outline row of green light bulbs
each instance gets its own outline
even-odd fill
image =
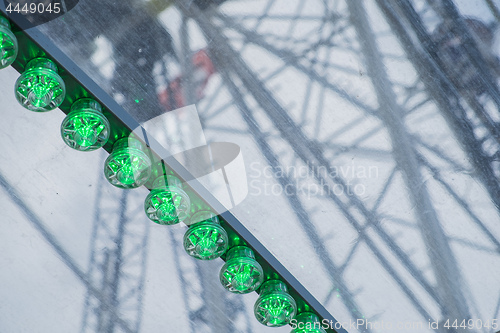
[[[187,220],[193,221],[184,236],[183,247],[189,255],[199,260],[211,260],[219,257],[226,252],[228,245],[228,235],[221,225],[218,216],[209,211],[199,211],[189,218],[190,200],[179,179],[173,175],[157,177],[153,184],[153,189],[146,198],[144,208],[149,220],[162,225],[172,225]],[[227,252],[226,261],[219,273],[219,279],[224,288],[233,293],[244,294],[260,289],[260,295],[254,306],[254,313],[258,321],[267,326],[276,327],[289,324],[298,310],[294,298],[288,294],[286,285],[275,278],[264,282],[264,273],[252,250],[245,246],[234,246]],[[65,98],[66,88],[55,63],[46,58],[38,57],[28,62],[24,71],[15,84],[16,98],[23,107],[36,112],[46,112],[59,107]],[[110,125],[98,102],[90,98],[82,98],[72,104],[70,112],[61,124],[61,135],[67,146],[80,151],[92,151],[103,147],[109,139]],[[105,162],[104,173],[108,181],[114,186],[125,189],[136,188],[145,184],[151,176],[151,160],[145,152],[145,146],[138,140],[130,137],[117,140],[113,146],[113,150]],[[7,67],[15,61],[18,51],[17,39],[10,29],[9,21],[0,15],[0,69]],[[303,312],[295,317],[301,328],[294,329],[291,333],[320,333],[325,331],[317,325],[318,317],[310,312]]]

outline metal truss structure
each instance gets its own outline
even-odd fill
[[[148,248],[149,222],[144,218],[142,207],[131,210],[131,205],[126,204],[131,200],[141,202],[140,192],[124,191],[119,199],[105,195],[102,188],[106,185],[105,179],[101,176],[98,184],[95,203],[95,211],[91,242],[91,252],[87,275],[93,284],[99,287],[107,302],[98,299],[88,292],[86,296],[81,332],[122,332],[111,315],[111,313],[120,313],[122,319],[126,321],[132,331],[137,332],[140,328],[142,312],[142,303]]]
[[[241,299],[238,295],[232,295],[217,287],[219,280],[203,278],[209,276],[217,276],[218,272],[213,266],[207,266],[206,263],[193,260],[182,254],[184,250],[181,245],[182,244],[183,234],[181,229],[172,230],[168,229],[168,238],[174,256],[175,268],[181,282],[184,302],[186,307],[186,312],[188,315],[190,332],[233,332],[252,333],[252,328],[250,323],[249,313]],[[219,304],[219,306],[209,307],[208,303]],[[220,304],[225,305],[220,308]]]
[[[500,98],[495,72],[481,43],[473,34],[451,0],[433,0],[319,1],[312,7],[309,0],[255,0],[251,10],[231,1],[202,10],[185,0],[174,3],[186,22],[194,22],[207,41],[208,52],[219,77],[210,94],[197,103],[207,133],[231,133],[251,138],[253,144],[276,174],[286,166],[309,167],[312,180],[326,193],[317,200],[337,213],[335,226],[357,233],[356,241],[344,246],[341,254],[334,253],[329,239],[322,236],[333,228],[325,225],[316,207],[308,206],[306,195],[298,190],[303,180],[287,175],[276,178],[276,182],[293,191],[285,198],[331,280],[330,292],[319,300],[329,309],[342,307],[351,318],[378,318],[375,309],[361,302],[363,290],[355,290],[347,281],[351,268],[359,265],[361,254],[373,261],[377,272],[391,281],[407,308],[425,321],[429,318],[444,320],[499,317],[500,299],[490,314],[479,308],[462,271],[463,252],[471,250],[498,256],[500,252],[500,235],[492,220],[497,220],[500,207],[500,129],[498,113]],[[109,313],[127,314],[123,318],[134,332],[140,331],[140,304],[147,249],[147,224],[135,224],[133,233],[128,220],[143,212],[125,212],[125,202],[135,194],[125,191],[119,202],[109,202],[98,194],[93,246],[89,276],[106,302],[87,296],[82,332],[114,332],[118,329]],[[233,320],[223,320],[214,314],[209,317],[204,302],[215,297],[223,299],[239,323],[248,323],[248,309],[233,295],[212,295],[203,263],[185,261],[178,255],[181,234],[168,230],[171,242],[193,332],[252,332],[249,323],[237,328],[231,327]],[[435,29],[439,24],[452,25],[462,39],[460,51],[474,73],[480,77],[480,92],[462,88],[464,84],[450,69],[435,39]],[[367,197],[355,190],[360,181],[338,173],[324,173],[317,170],[333,170],[336,166],[360,155],[366,165],[382,165],[388,170],[366,184],[374,189]],[[184,25],[182,48],[176,52],[183,71],[184,87],[192,85],[189,39],[190,30]],[[239,113],[244,130],[221,125],[220,119],[228,112]],[[477,207],[467,191],[481,192],[474,182],[480,183],[490,200]],[[454,231],[453,219],[460,218],[460,224],[480,235],[476,241]],[[291,74],[300,79],[294,87],[301,91],[295,96],[279,87]],[[271,60],[263,66],[252,61],[252,54],[259,54]],[[336,112],[333,104],[354,110],[349,117]],[[439,197],[447,197],[448,216],[444,215],[439,204]],[[438,135],[428,132],[437,122],[446,128]],[[185,101],[195,102],[187,88]],[[401,209],[394,209],[394,200],[398,200]],[[397,71],[410,73],[402,78]],[[135,267],[129,275],[128,264]],[[447,133],[455,140],[444,139]],[[278,9],[287,7],[286,14]],[[446,149],[440,144],[446,140]]]
[[[358,236],[344,262],[337,265],[319,232],[322,222],[314,220],[315,211],[305,208],[306,196],[288,195],[287,199],[332,281],[332,290],[323,300],[328,305],[335,293],[340,296],[353,319],[374,315],[361,310],[354,291],[347,287],[342,273],[356,263],[356,252],[365,245],[423,319],[437,317],[431,307],[438,306],[440,320],[481,317],[461,274],[457,256],[451,247],[457,245],[483,249],[487,252],[500,253],[500,242],[489,217],[483,218],[449,178],[450,170],[466,172],[474,171],[472,177],[483,184],[496,208],[491,213],[498,217],[500,195],[498,177],[498,89],[494,72],[451,1],[377,1],[378,8],[391,29],[375,27],[365,7],[369,2],[341,1],[324,1],[315,15],[304,1],[294,1],[292,10],[284,14],[279,10],[291,5],[271,0],[260,2],[260,12],[237,14],[238,7],[203,12],[177,1],[181,11],[198,25],[211,46],[210,54],[221,77],[215,94],[198,103],[207,130],[214,123],[213,131],[237,132],[229,126],[222,129],[219,121],[225,112],[239,111],[248,128],[240,134],[250,136],[276,174],[292,164],[309,168],[319,186],[324,186],[327,199],[342,213],[345,225],[357,232]],[[332,170],[336,161],[359,154],[377,159],[383,158],[392,165],[392,170],[378,186],[381,190],[373,201],[367,202],[354,192],[337,194],[327,190],[337,186],[348,187],[348,180],[339,175],[325,176],[316,170]],[[432,50],[431,26],[438,22],[455,22],[464,41],[462,50],[473,68],[481,77],[484,91],[479,94],[459,88],[461,82],[446,67],[440,53]],[[476,228],[485,236],[484,243],[477,244],[447,236],[444,229],[448,221],[437,213],[436,202],[437,193],[451,197],[472,228]],[[435,142],[419,135],[417,130],[443,116],[470,162],[470,166],[452,156]],[[388,230],[391,223],[402,226],[421,239],[427,249],[427,269],[423,270],[413,257],[418,257]],[[321,123],[330,118],[332,95],[360,111],[357,116],[342,127],[325,128]],[[274,87],[291,72],[303,80],[297,87],[306,92],[296,105],[283,107],[289,97]],[[415,209],[412,217],[388,213],[386,198],[396,198],[399,190]],[[395,66],[395,62],[410,72],[414,69],[414,77],[404,82],[389,76],[383,68]],[[383,54],[384,38],[394,38],[404,49],[398,54]],[[370,140],[376,140],[382,133],[390,139],[390,149],[365,148]],[[344,84],[364,74],[368,76],[369,84],[363,92]],[[253,63],[250,54],[264,54],[271,59],[266,67]],[[276,179],[285,189],[295,185],[293,177],[280,176]],[[350,59],[364,67],[358,70],[344,61]],[[402,270],[412,277],[411,283],[403,277]],[[299,33],[305,26],[315,33]],[[229,94],[234,104],[223,98]],[[434,21],[428,19],[434,10]]]

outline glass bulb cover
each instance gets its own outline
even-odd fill
[[[43,58],[37,58],[32,60],[28,63],[24,72],[17,80],[15,86],[15,92],[17,100],[21,105],[29,110],[37,112],[44,112],[52,110],[60,106],[64,99],[66,91],[65,84],[61,77],[57,73],[57,67],[51,60]]]
[[[276,280],[268,281],[261,286],[261,293],[254,306],[254,313],[257,320],[264,325],[271,327],[277,327],[289,324],[295,315],[297,310],[297,306],[295,300],[286,292],[286,288],[284,284]]]
[[[264,276],[263,270],[261,266],[253,257],[253,252],[248,248],[240,246],[229,250],[226,258],[226,262],[220,271],[219,276],[220,281],[224,288],[233,293],[242,294],[249,293],[257,289],[261,284],[263,282]],[[235,255],[235,252],[238,252],[240,248],[251,251],[251,256]]]
[[[100,110],[100,106],[92,106],[91,102],[98,103],[90,99],[84,99],[76,102],[72,105],[72,110],[63,121],[61,125],[61,135],[65,143],[72,148],[81,151],[93,151],[105,145],[109,137],[110,131],[110,123]],[[87,104],[85,100],[90,100]]]
[[[137,188],[145,184],[148,180],[151,174],[151,162],[148,156],[143,151],[128,144],[127,140],[140,141],[125,138],[119,140],[115,143],[113,151],[108,157],[105,162],[104,169],[104,173],[107,180],[114,186],[125,189]]]
[[[296,323],[297,327],[289,333],[326,333],[325,329],[323,328],[319,319],[314,313],[308,312],[299,313],[295,318],[297,322]]]
[[[146,198],[144,205],[145,212],[149,219],[156,223],[163,225],[171,225],[176,224],[188,217],[190,206],[190,198],[183,190],[175,186],[166,186],[153,189]]]
[[[185,251],[192,257],[203,260],[211,260],[220,257],[226,251],[228,244],[228,237],[226,231],[217,223],[212,220],[205,220],[192,225],[190,227],[186,232],[184,236],[184,242],[183,242]]]
[[[17,39],[10,29],[9,30],[9,25],[8,21],[4,18],[0,16],[0,20],[4,20],[5,24],[0,25],[0,69],[6,68],[12,64],[15,60],[17,56],[18,52],[18,44]]]

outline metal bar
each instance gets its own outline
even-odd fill
[[[98,288],[93,285],[88,275],[80,268],[57,240],[45,226],[42,221],[21,198],[22,197],[0,172],[0,185],[14,204],[18,206],[20,210],[39,232],[43,237],[53,248],[62,260],[88,289],[91,294],[99,300],[108,311],[117,324],[127,333],[134,333],[127,322],[120,318],[120,316],[114,311],[113,305],[109,303],[107,297],[101,294]]]
[[[497,21],[500,21],[500,12],[498,8],[494,2],[493,0],[485,0],[485,1],[490,9],[493,15]]]
[[[293,188],[290,195],[286,196],[289,204],[296,216],[303,230],[307,235],[322,262],[324,263],[325,268],[332,277],[333,283],[339,285],[340,293],[344,302],[354,318],[362,318],[361,313],[356,313],[356,309],[359,309],[342,278],[338,273],[338,269],[322,241],[314,225],[310,220],[309,215],[299,199],[293,182],[287,175],[276,179],[285,188]],[[265,136],[258,126],[257,123],[239,90],[231,79],[227,71],[222,63],[218,62],[216,57],[213,57],[214,61],[238,107],[242,116],[254,137],[262,153],[265,157],[269,164],[275,171],[280,170],[280,164],[278,158],[265,138]]]
[[[366,69],[376,91],[381,117],[385,124],[392,142],[393,153],[397,164],[402,172],[412,201],[416,208],[421,234],[428,250],[428,254],[435,274],[438,286],[437,291],[442,301],[441,310],[444,315],[448,315],[452,318],[461,320],[470,318],[470,314],[465,296],[461,293],[464,286],[458,265],[433,206],[426,186],[423,180],[415,150],[403,122],[403,113],[397,102],[392,86],[384,69],[384,65],[373,33],[369,25],[367,15],[362,1],[348,1],[347,5],[350,12],[350,18],[354,26],[360,42],[366,65]]]
[[[92,228],[91,239],[91,248],[93,248],[95,244],[97,236],[98,230],[98,224],[97,222],[101,213],[101,211],[99,203],[102,197],[102,187],[103,183],[99,182],[97,189],[97,193],[95,198],[94,205],[96,208],[94,211],[94,223]],[[79,333],[84,333],[87,326],[89,316],[94,314],[90,311],[91,297],[92,296],[89,290],[88,290],[85,297],[81,328]],[[91,251],[87,275],[91,276],[94,270],[96,259],[96,255],[95,251]]]
[[[318,73],[308,68],[300,63],[301,58],[289,50],[280,49],[263,40],[255,31],[250,31],[242,27],[229,17],[222,15],[217,15],[217,17],[229,27],[242,34],[246,39],[249,42],[262,47],[282,59],[286,59],[288,65],[294,67],[305,74],[310,78],[319,83],[323,86],[326,87],[354,105],[364,110],[370,114],[374,115],[377,111],[356,98],[348,94],[342,89],[334,85]]]
[[[462,16],[459,12],[452,0],[427,0],[440,16],[447,21],[452,22],[458,33],[463,40],[464,51],[468,54],[469,59],[480,74],[482,80],[486,85],[487,91],[499,109],[500,107],[500,92],[498,86],[490,68],[489,69],[485,59],[473,37],[471,36]]]
[[[124,191],[119,201],[122,208],[119,212],[118,233],[116,238],[114,239],[116,247],[112,253],[113,254],[111,257],[114,262],[112,264],[112,280],[109,286],[110,290],[111,304],[116,310],[119,306],[118,293],[118,289],[120,281],[123,250],[123,244],[125,229],[125,225],[127,222],[127,218],[125,214],[125,209],[127,202],[128,193]],[[106,331],[109,333],[113,333],[114,329],[114,321],[108,321]]]
[[[498,196],[494,195],[496,184],[488,184],[493,174],[487,159],[482,153],[480,145],[476,142],[472,132],[472,129],[464,117],[464,111],[458,101],[456,92],[446,77],[437,66],[429,54],[422,52],[420,46],[414,45],[414,36],[406,30],[406,26],[402,23],[401,18],[406,12],[398,8],[398,2],[389,4],[384,0],[377,0],[377,4],[386,17],[389,24],[395,32],[410,59],[419,70],[419,75],[429,94],[436,102],[443,115],[448,121],[458,140],[470,155],[472,164],[480,174],[481,181],[483,181],[495,204],[498,209]],[[409,15],[408,20],[416,35],[422,34],[424,30],[422,30],[421,23],[415,20],[418,16]],[[420,36],[420,40],[425,39],[425,36]],[[440,94],[436,93],[441,90],[445,90]],[[424,48],[428,46],[424,43]]]
[[[434,179],[436,179],[450,194],[453,198],[462,208],[469,216],[490,241],[494,244],[497,249],[496,251],[500,254],[500,242],[487,227],[472,210],[468,203],[459,196],[456,192],[445,180],[441,178],[439,170],[431,165],[423,155],[418,154],[418,158],[423,165],[427,167],[432,174]]]
[[[90,260],[88,272],[89,278],[96,282],[100,282],[101,292],[109,299],[113,306],[113,311],[126,316],[129,323],[135,332],[139,331],[143,312],[142,306],[143,290],[146,268],[147,247],[150,223],[144,223],[145,218],[137,220],[135,216],[143,214],[143,209],[127,210],[127,203],[137,198],[136,192],[123,191],[120,200],[102,196],[104,178],[101,174],[99,178],[95,200],[94,226],[92,231]],[[97,331],[115,332],[117,328],[107,310],[87,292],[83,316],[81,332],[92,332]],[[127,270],[128,274],[124,274],[122,270]]]
[[[195,327],[195,317],[193,312],[190,308],[189,299],[189,287],[187,282],[184,276],[184,270],[180,262],[180,258],[178,248],[175,242],[174,230],[169,227],[168,234],[170,239],[170,243],[172,250],[176,270],[180,281],[182,286],[181,288],[185,309],[187,309],[190,332],[194,333],[202,329],[201,326]],[[203,324],[208,325],[205,321]]]
[[[254,250],[263,267],[267,267],[277,273],[290,288],[290,293],[299,297],[322,318],[334,323],[337,321],[311,293],[272,255],[244,225],[215,198],[201,183],[194,179],[188,171],[176,159],[169,159],[165,164],[182,179],[190,179],[190,193],[195,195],[216,211],[226,211],[220,215],[225,226],[241,237]],[[29,39],[36,42],[37,46],[53,59],[65,72],[65,77],[86,90],[109,112],[108,116],[117,122],[113,124],[123,126],[119,129],[124,133],[137,129],[134,134],[148,145],[151,152],[161,156],[171,156],[170,152],[145,131],[135,119],[129,114],[110,96],[75,64],[70,58],[55,45],[37,28],[21,32]],[[70,105],[62,104],[61,109],[68,113]],[[111,152],[111,145],[106,145],[106,151]],[[127,332],[132,332],[128,327]],[[120,319],[117,323],[123,323]],[[18,17],[15,19],[23,19]]]
[[[462,172],[471,172],[467,168],[461,165],[450,157],[446,155],[446,153],[436,146],[432,146],[423,141],[419,136],[413,135],[413,140],[419,145],[426,149],[432,153],[436,156],[450,164],[454,169],[459,171]]]
[[[187,276],[186,268],[181,263],[181,257],[178,248],[177,240],[175,236],[175,230],[168,228],[167,230],[173,255],[175,266],[179,280],[181,284],[181,290],[183,298],[184,306],[186,310],[189,323],[189,330],[191,333],[204,332],[207,328],[211,330],[209,323],[203,315],[206,310],[206,304],[201,305],[201,307],[196,309],[191,309],[192,295],[189,294],[194,291],[190,283],[194,282],[194,277]],[[201,277],[198,273],[195,278],[201,279]],[[197,296],[201,299],[204,292]],[[195,263],[191,263],[191,265],[195,265]],[[199,303],[203,303],[203,301]]]
[[[312,171],[319,184],[325,184],[324,188],[328,196],[340,209],[349,222],[358,232],[362,231],[361,223],[349,212],[349,205],[356,207],[369,223],[373,225],[374,229],[416,280],[429,294],[437,303],[441,302],[434,289],[424,276],[413,264],[409,258],[399,246],[381,227],[377,216],[370,211],[354,193],[346,197],[347,203],[343,201],[331,191],[328,190],[329,180],[325,178],[314,169],[317,165],[324,166],[327,170],[331,170],[330,164],[323,155],[322,151],[317,142],[309,140],[298,126],[294,122],[290,116],[274,98],[257,76],[241,59],[237,53],[229,46],[220,29],[210,23],[205,14],[192,7],[184,7],[179,1],[178,6],[187,12],[191,11],[189,16],[193,17],[206,35],[207,40],[213,40],[217,45],[217,52],[212,53],[213,57],[224,57],[223,62],[225,67],[230,67],[238,76],[257,102],[267,114],[284,139],[291,145],[295,152]],[[399,275],[388,263],[370,237],[366,236],[367,244],[386,268],[397,280]],[[336,184],[347,188],[345,181],[339,176],[333,176],[331,180]],[[399,284],[410,299],[414,299],[413,292],[403,284]],[[426,311],[417,304],[422,313]]]
[[[498,318],[496,317],[500,315],[500,294],[499,297],[498,302],[496,306],[492,317],[490,318]]]
[[[500,213],[500,185],[494,172],[489,157],[485,155],[480,143],[476,139],[473,129],[467,120],[465,110],[460,104],[460,94],[446,75],[440,66],[440,61],[436,57],[432,49],[433,43],[413,6],[406,0],[397,1],[377,0],[378,5],[386,17],[393,30],[400,40],[410,59],[419,70],[419,74],[429,95],[435,100],[440,110],[452,129],[457,140],[471,158],[470,159],[481,181],[489,192],[490,196]],[[412,37],[401,22],[401,17],[405,18],[412,29]],[[420,42],[419,46],[414,45],[414,35]],[[422,53],[422,46],[426,53]]]
[[[179,54],[179,58],[182,70],[182,85],[183,87],[182,92],[184,96],[184,101],[185,105],[190,105],[196,103],[195,91],[195,87],[193,81],[193,73],[192,58],[192,54],[190,46],[190,38],[188,29],[188,25],[189,19],[184,15],[182,15],[180,30],[179,36],[180,34],[181,53]]]

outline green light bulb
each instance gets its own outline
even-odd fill
[[[18,52],[18,46],[17,39],[10,29],[10,24],[8,20],[4,17],[0,15],[0,69],[6,68],[14,62],[17,56]]]
[[[105,145],[109,137],[110,129],[110,125],[106,117],[102,114],[102,110],[100,104],[91,98],[84,98],[76,101],[71,107],[71,111],[62,122],[61,127],[61,135],[65,143],[72,148],[81,151],[93,151]]]
[[[264,275],[262,267],[255,259],[254,253],[250,248],[243,246],[237,246],[230,249],[227,254],[226,259],[227,261],[221,269],[219,275],[220,281],[224,288],[233,293],[243,294],[251,292],[257,289],[263,281]]]
[[[278,280],[265,281],[260,290],[260,295],[254,306],[254,314],[258,321],[264,325],[271,327],[277,327],[289,324],[292,319],[296,314],[297,308],[295,300],[287,293],[287,289],[285,284]]]
[[[153,185],[153,189],[146,198],[144,204],[145,212],[149,219],[156,223],[163,225],[171,225],[176,224],[187,218],[191,203],[188,195],[181,189],[182,185],[179,179],[173,176],[160,176],[155,181]]]
[[[297,320],[297,328],[293,329],[290,333],[326,333],[320,322],[318,317],[314,313],[308,312],[304,312],[299,314],[294,318]]]
[[[52,110],[60,106],[65,97],[66,90],[64,82],[61,77],[57,74],[57,66],[51,60],[44,58],[35,58],[28,63],[23,73],[16,82],[15,87],[15,91],[16,97],[20,104],[29,110],[37,112],[44,112]]]
[[[115,142],[112,153],[108,157],[105,162],[104,169],[104,173],[107,180],[113,185],[117,187],[127,189],[140,187],[146,183],[150,176],[151,172],[151,162],[149,158],[144,152],[144,146],[140,141],[133,138],[122,138]]]
[[[185,251],[192,257],[203,260],[211,260],[219,257],[226,251],[228,244],[228,237],[226,231],[220,225],[218,216],[208,211],[200,211],[193,215],[191,219],[193,221],[201,221],[191,225],[184,235],[184,241],[183,243]]]

